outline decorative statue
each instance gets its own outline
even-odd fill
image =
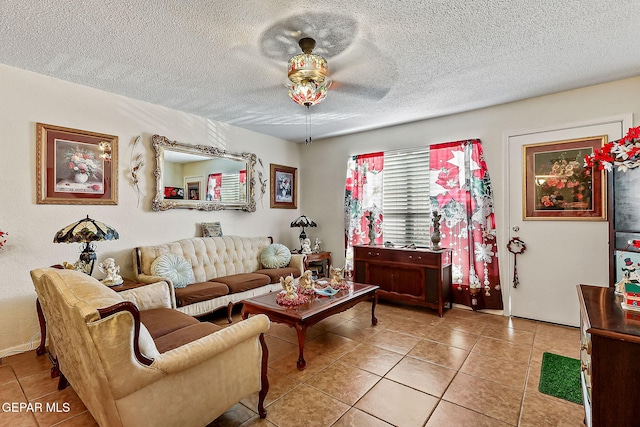
[[[318,238],[315,238],[314,243],[313,249],[313,253],[318,253],[322,251],[321,249],[321,245],[322,241]]]
[[[313,272],[311,270],[307,270],[300,276],[299,283],[298,292],[308,295],[312,295],[314,293],[313,286],[313,281],[312,276]]]
[[[432,249],[437,250],[441,249],[440,245],[441,237],[440,227],[440,223],[442,216],[439,212],[434,210],[432,219],[433,227],[433,232],[431,235]]]
[[[369,245],[375,245],[376,232],[375,229],[375,215],[371,209],[370,211],[368,211],[365,217],[367,219],[368,223],[368,231]]]
[[[113,258],[107,258],[102,263],[98,265],[99,271],[107,275],[107,277],[100,281],[105,285],[108,286],[114,286],[122,284],[124,279],[119,275],[120,267],[115,265],[115,262]]]
[[[305,254],[311,254],[312,252],[311,247],[311,243],[310,239],[306,238],[303,240],[302,249],[302,253]]]
[[[344,266],[343,268],[339,268],[331,267],[330,269],[331,285],[334,287],[343,283]]]
[[[297,300],[298,296],[293,276],[288,276],[284,278],[282,276],[280,279],[280,283],[283,289],[286,293],[283,298],[287,300]]]

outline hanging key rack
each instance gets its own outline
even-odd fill
[[[524,253],[526,249],[526,243],[516,236],[511,239],[507,245],[508,251],[514,254],[514,264],[513,287],[517,288],[519,281],[517,271],[517,255]]]

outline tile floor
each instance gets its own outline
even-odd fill
[[[432,311],[380,303],[375,311],[380,323],[375,327],[370,324],[370,303],[362,303],[352,309],[322,321],[308,331],[305,352],[308,367],[303,371],[296,370],[297,344],[294,329],[273,323],[266,338],[269,349],[269,373],[270,389],[266,400],[267,418],[262,421],[257,415],[257,395],[247,397],[213,422],[209,426],[276,426],[281,427],[346,426],[369,427],[394,425],[403,427],[420,426],[583,426],[583,406],[542,394],[537,389],[543,351],[577,358],[579,354],[579,333],[577,329],[521,319],[478,313],[460,309],[447,310],[443,319]],[[37,357],[33,351],[7,357],[0,362],[0,402],[56,402],[69,404],[69,412],[0,413],[0,426],[93,426],[97,425],[72,389],[56,391],[57,380],[49,377],[50,365],[46,356]],[[208,320],[225,326],[226,322],[222,315]]]

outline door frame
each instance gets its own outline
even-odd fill
[[[531,128],[511,130],[503,132],[502,143],[502,158],[503,162],[502,175],[502,192],[505,196],[503,207],[503,215],[504,221],[502,227],[500,227],[504,244],[500,247],[505,248],[505,252],[507,256],[507,263],[501,262],[502,266],[500,273],[500,281],[503,285],[504,315],[511,316],[512,310],[511,298],[513,262],[513,256],[506,249],[506,242],[510,240],[511,231],[510,216],[511,212],[509,200],[511,187],[509,180],[511,170],[511,166],[509,161],[510,155],[511,138],[542,133],[575,129],[579,129],[585,127],[619,123],[621,127],[621,135],[624,135],[629,128],[633,127],[633,113],[624,113],[586,121],[568,123],[535,128]],[[521,182],[514,185],[522,185]],[[606,221],[610,221],[609,217]]]

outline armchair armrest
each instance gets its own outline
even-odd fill
[[[135,279],[141,283],[154,284],[158,282],[165,282],[168,286],[170,301],[170,308],[176,308],[175,293],[172,281],[168,278],[157,276],[142,274],[137,274]],[[127,292],[126,290],[122,293]]]
[[[141,283],[143,283],[152,284],[160,281],[164,281],[171,285],[172,285],[171,280],[167,278],[161,276],[157,276],[142,274],[137,274],[136,276],[136,280]]]
[[[158,282],[144,286],[139,287],[120,292],[120,294],[124,299],[132,302],[137,306],[138,310],[142,311],[157,308],[172,308],[171,286],[165,281],[158,281]]]
[[[301,274],[304,273],[304,261],[307,255],[303,254],[291,254],[291,260],[289,264],[289,267],[294,267],[299,269]]]
[[[219,331],[182,346],[159,355],[155,358],[151,367],[168,374],[176,373],[201,363],[249,339],[254,339],[258,340],[260,335],[268,331],[270,326],[270,322],[267,316],[260,314],[226,327]]]

